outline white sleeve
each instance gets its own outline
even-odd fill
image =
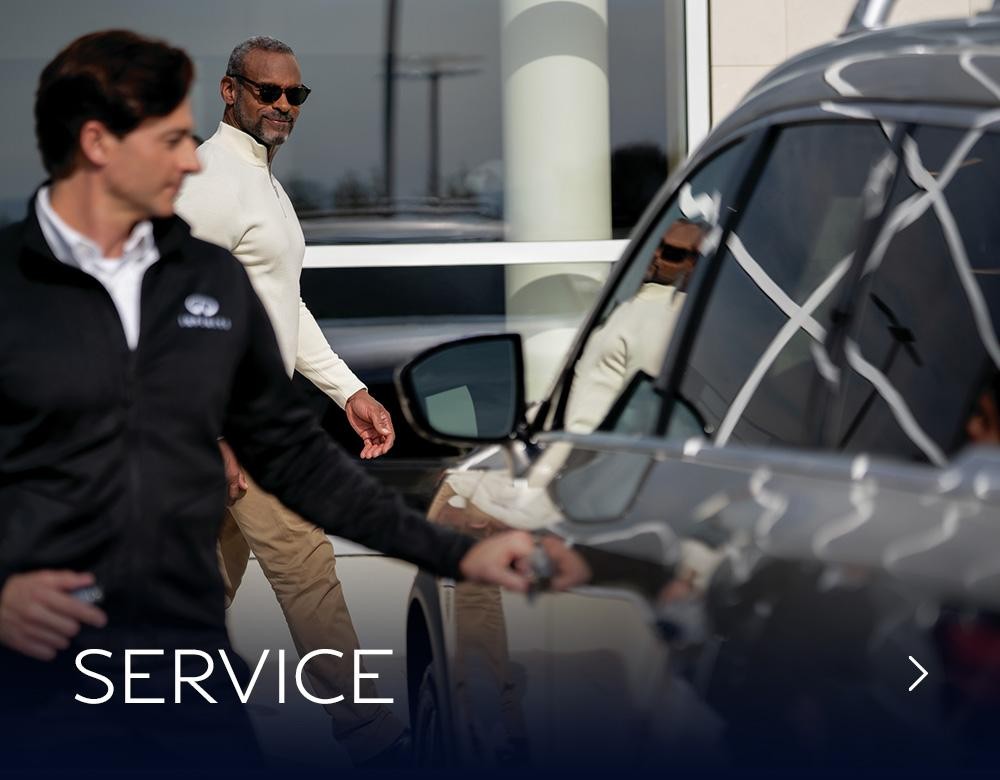
[[[312,314],[300,298],[299,305],[299,323],[298,346],[295,368],[333,400],[342,408],[350,397],[366,387],[350,369],[344,361],[334,352]]]
[[[238,194],[235,188],[218,176],[201,173],[187,177],[175,201],[175,212],[189,224],[195,237],[223,247],[231,252],[235,251],[243,237],[245,227],[239,218],[240,210]]]

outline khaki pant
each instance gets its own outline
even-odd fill
[[[299,657],[315,649],[326,648],[337,649],[343,653],[342,659],[326,655],[315,656],[305,668],[318,697],[331,698],[344,694],[343,701],[324,706],[333,721],[333,734],[349,753],[354,763],[364,761],[387,747],[403,733],[404,727],[384,705],[354,704],[354,651],[359,644],[335,568],[334,550],[324,532],[289,510],[248,478],[249,486],[246,496],[227,509],[219,540],[219,555],[228,606],[232,601],[245,572],[251,550],[254,554],[278,599]],[[370,679],[361,679],[361,698],[376,698],[375,686]]]

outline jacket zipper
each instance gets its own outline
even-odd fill
[[[272,189],[282,211],[283,217],[287,220],[288,216],[277,188],[273,174],[271,173],[270,166],[268,166],[267,171],[269,179]]]
[[[121,532],[120,560],[113,568],[116,579],[120,578],[120,582],[106,583],[106,590],[121,585],[123,629],[129,632],[138,626],[143,592],[149,579],[148,562],[142,556],[144,531],[140,500],[141,490],[141,477],[139,421],[138,366],[144,318],[146,280],[158,263],[146,269],[140,284],[139,335],[135,350],[130,348],[121,318],[109,292],[99,281],[88,276],[101,292],[118,327],[116,341],[119,354],[124,354],[123,369],[123,396],[125,435],[124,467],[126,471],[127,514]]]
[[[129,349],[125,339],[126,356],[125,373],[126,433],[129,517],[126,531],[127,571],[125,610],[130,627],[135,628],[141,622],[140,607],[142,603],[151,604],[147,597],[153,578],[149,568],[155,561],[147,559],[154,548],[159,529],[151,525],[153,518],[143,518],[142,511],[141,449],[139,375],[141,351],[144,343],[143,334],[148,308],[148,284],[151,278],[156,275],[164,260],[162,256],[159,261],[147,268],[140,282],[140,294],[138,336],[135,349]]]
[[[117,327],[117,338],[112,339],[120,354],[124,350],[124,364],[123,369],[124,391],[123,395],[125,434],[125,468],[127,472],[127,495],[128,515],[121,530],[120,558],[110,570],[109,581],[98,583],[105,591],[118,590],[117,586],[122,585],[125,626],[119,626],[127,630],[135,626],[139,611],[140,591],[145,563],[138,554],[141,549],[140,484],[140,467],[138,455],[137,402],[137,373],[138,351],[141,341],[142,319],[142,295],[140,295],[140,337],[135,350],[130,349],[120,315],[108,290],[95,278],[83,271],[79,271],[105,300],[108,311]],[[143,275],[142,285],[144,289],[146,277],[151,268]],[[113,326],[108,333],[116,332]]]
[[[141,559],[143,530],[139,495],[141,482],[137,401],[137,367],[138,343],[135,350],[127,349],[125,372],[125,394],[126,454],[128,475],[127,491],[129,512],[125,532],[126,543],[123,551],[126,556],[125,569],[127,577],[125,584],[125,613],[129,628],[134,627],[139,616],[140,591],[146,579],[142,574],[147,562]]]

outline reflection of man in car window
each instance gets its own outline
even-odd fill
[[[567,402],[566,429],[576,432],[590,432],[597,428],[628,381],[640,370],[652,376],[658,375],[684,297],[687,284],[698,257],[699,247],[707,232],[706,225],[681,218],[672,223],[662,236],[636,294],[613,310],[605,322],[594,330],[575,368],[574,382]]]

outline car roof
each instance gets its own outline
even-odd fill
[[[934,104],[943,106],[1000,109],[1000,12],[989,11],[970,18],[928,22],[855,33],[795,56],[773,70],[753,88],[738,106],[716,129],[712,136],[719,138],[766,115],[816,104],[850,102]]]

